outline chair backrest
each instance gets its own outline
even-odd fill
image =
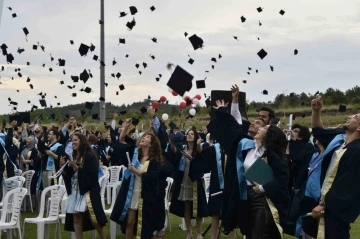
[[[11,177],[5,180],[10,180],[10,179],[15,181],[19,181],[21,185],[21,187],[23,187],[26,180],[25,177],[21,176],[15,176]]]
[[[10,225],[16,225],[18,222],[20,215],[20,211],[22,202],[27,192],[27,189],[23,188],[16,188],[12,190],[11,190],[5,195],[4,200],[4,205],[12,205],[11,212],[12,212],[10,222],[9,220]],[[7,213],[2,213],[1,216],[0,222],[5,224],[7,216]],[[9,201],[11,200],[12,202]]]
[[[58,218],[60,205],[62,199],[66,191],[66,190],[65,186],[61,185],[55,185],[47,187],[43,190],[41,196],[40,209],[39,213],[38,218],[43,218],[44,215],[46,195],[49,192],[51,192],[50,199],[51,197],[50,203],[50,207],[48,217],[54,219]]]
[[[109,174],[108,167],[104,166],[105,165],[100,165],[100,169],[103,171],[104,175]]]
[[[111,205],[109,210],[111,210],[112,211],[114,207],[116,200],[117,195],[118,193],[117,188],[121,186],[121,181],[119,181],[113,184],[112,192],[112,196]]]
[[[122,167],[120,166],[110,166],[112,167],[108,167],[108,171],[110,172],[110,177],[109,179],[110,183],[114,183],[118,181],[119,181],[120,174]]]
[[[207,202],[208,200],[210,195],[209,186],[210,188],[210,183],[211,173],[207,173],[205,174],[204,174],[203,178],[204,182],[204,186]]]
[[[101,177],[100,177],[99,181],[100,189],[100,193],[103,206],[104,210],[105,208],[104,202],[105,194],[106,186],[109,181],[109,175],[106,175],[106,174]]]
[[[21,176],[25,178],[26,182],[25,180],[25,187],[28,191],[28,193],[30,192],[31,184],[32,179],[34,174],[35,174],[35,171],[33,170],[30,170],[23,172]]]
[[[14,171],[14,175],[17,176],[21,176],[23,172],[21,171],[23,170],[17,169]]]
[[[62,174],[59,178],[58,183],[58,185],[62,185],[65,186],[65,184]]]
[[[170,193],[172,188],[173,182],[174,181],[173,178],[168,177],[166,178],[167,184],[167,185],[165,189],[165,199],[164,197],[165,203],[165,209],[169,210],[168,209],[170,200]]]

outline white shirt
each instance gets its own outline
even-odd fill
[[[244,161],[244,167],[245,173],[257,159],[262,156],[265,150],[265,148],[264,147],[260,147],[256,146],[256,148],[251,150],[248,152]],[[247,184],[248,186],[252,186],[253,184],[247,180]]]
[[[238,124],[242,125],[242,117],[240,112],[239,109],[238,105],[240,104],[237,103],[232,103],[231,106],[231,115],[235,118],[238,123]]]

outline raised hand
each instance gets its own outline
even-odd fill
[[[219,109],[221,107],[227,107],[228,105],[228,103],[225,104],[224,100],[217,100],[216,102],[216,106],[213,106],[214,109]]]
[[[313,111],[317,111],[321,110],[321,109],[323,106],[323,100],[322,96],[318,96],[318,97],[312,100],[311,103],[311,107]]]
[[[232,86],[231,89],[232,93],[232,97],[237,99],[239,95],[239,88],[236,84]]]

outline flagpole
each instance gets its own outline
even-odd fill
[[[100,21],[101,19],[100,30],[100,58],[101,62],[105,63],[105,30],[104,11],[104,0],[100,0],[101,8],[100,6],[101,12],[101,16]],[[100,66],[100,96],[102,99],[106,99],[105,96],[105,66],[101,65]],[[105,108],[105,101],[100,101],[100,120],[101,122],[105,122],[106,109]]]

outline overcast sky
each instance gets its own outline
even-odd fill
[[[106,0],[105,12],[106,72],[106,81],[109,85],[106,89],[106,101],[118,105],[141,101],[149,94],[156,100],[164,94],[172,103],[181,102],[179,98],[171,95],[166,84],[172,73],[165,68],[168,62],[180,65],[194,76],[194,80],[206,79],[206,89],[197,90],[195,85],[189,95],[208,93],[213,89],[228,90],[232,84],[237,83],[250,100],[264,101],[273,100],[276,95],[283,92],[314,92],[331,87],[345,90],[359,84],[360,62],[360,3],[356,0],[306,0],[299,1],[290,0],[244,0],[240,1],[196,0]],[[19,103],[18,111],[28,110],[32,107],[26,101],[39,105],[39,92],[46,92],[48,105],[59,102],[63,105],[99,100],[100,72],[99,63],[92,59],[94,54],[100,56],[100,0],[75,0],[50,1],[46,0],[5,0],[0,27],[0,45],[6,43],[9,51],[15,58],[13,64],[7,64],[5,56],[0,53],[0,66],[5,66],[5,71],[0,73],[0,113],[8,113],[12,110],[8,103],[8,97]],[[83,82],[77,83],[75,89],[69,90],[66,85],[73,85],[70,75],[78,75],[85,69],[90,69],[93,75],[86,84],[95,91],[89,94],[79,91],[85,86]],[[204,40],[204,48],[194,51],[188,39],[183,33],[196,34]],[[96,45],[96,50],[81,58],[78,49],[81,43]],[[132,31],[127,30],[126,23],[133,19],[129,10],[129,6],[137,6],[138,12],[135,16],[136,25]],[[38,42],[45,47],[45,52],[32,50],[32,45]],[[269,53],[262,61],[256,54],[263,48]],[[60,67],[56,65],[59,58],[66,59],[66,66]],[[26,26],[30,33],[27,42],[22,28]],[[121,72],[121,79],[111,78],[111,73]],[[147,63],[149,67],[136,69],[135,64]],[[217,63],[211,62],[211,57],[223,56]],[[29,76],[34,87],[32,91],[26,81]],[[119,10],[130,14],[119,19]],[[17,77],[16,68],[21,68],[22,78]],[[118,45],[119,38],[125,38],[127,43]],[[26,49],[21,55],[17,53],[18,47]],[[195,60],[193,65],[188,64],[189,56]],[[159,82],[154,81],[158,74],[163,74]],[[265,88],[269,92],[267,96],[260,94]],[[119,91],[119,84],[124,84],[125,90]],[[247,19],[243,24],[240,19],[241,15]],[[258,7],[264,8],[261,13],[256,12]],[[157,38],[158,44],[151,41],[152,37]],[[283,16],[278,13],[282,9],[286,11]],[[50,61],[50,53],[55,59],[54,63]],[[112,62],[115,57],[117,64],[112,67]],[[150,58],[150,54],[155,55],[155,62]],[[298,49],[298,55],[294,56],[294,49]],[[150,6],[156,7],[155,11],[151,12]],[[13,13],[17,14],[17,18],[11,18]],[[248,76],[248,67],[253,68]],[[270,71],[270,65],[274,67],[274,72]],[[64,85],[58,84],[61,80],[65,81]],[[70,96],[76,92],[79,97]],[[70,45],[70,40],[75,41],[74,45]],[[49,67],[53,67],[53,72],[49,72]],[[247,84],[243,84],[241,80],[247,80]],[[237,36],[239,41],[234,40],[233,36]],[[67,75],[61,74],[64,68]],[[137,74],[140,69],[143,75]],[[31,66],[25,65],[29,61]],[[216,66],[213,71],[211,65]],[[257,75],[255,69],[260,70]]]

